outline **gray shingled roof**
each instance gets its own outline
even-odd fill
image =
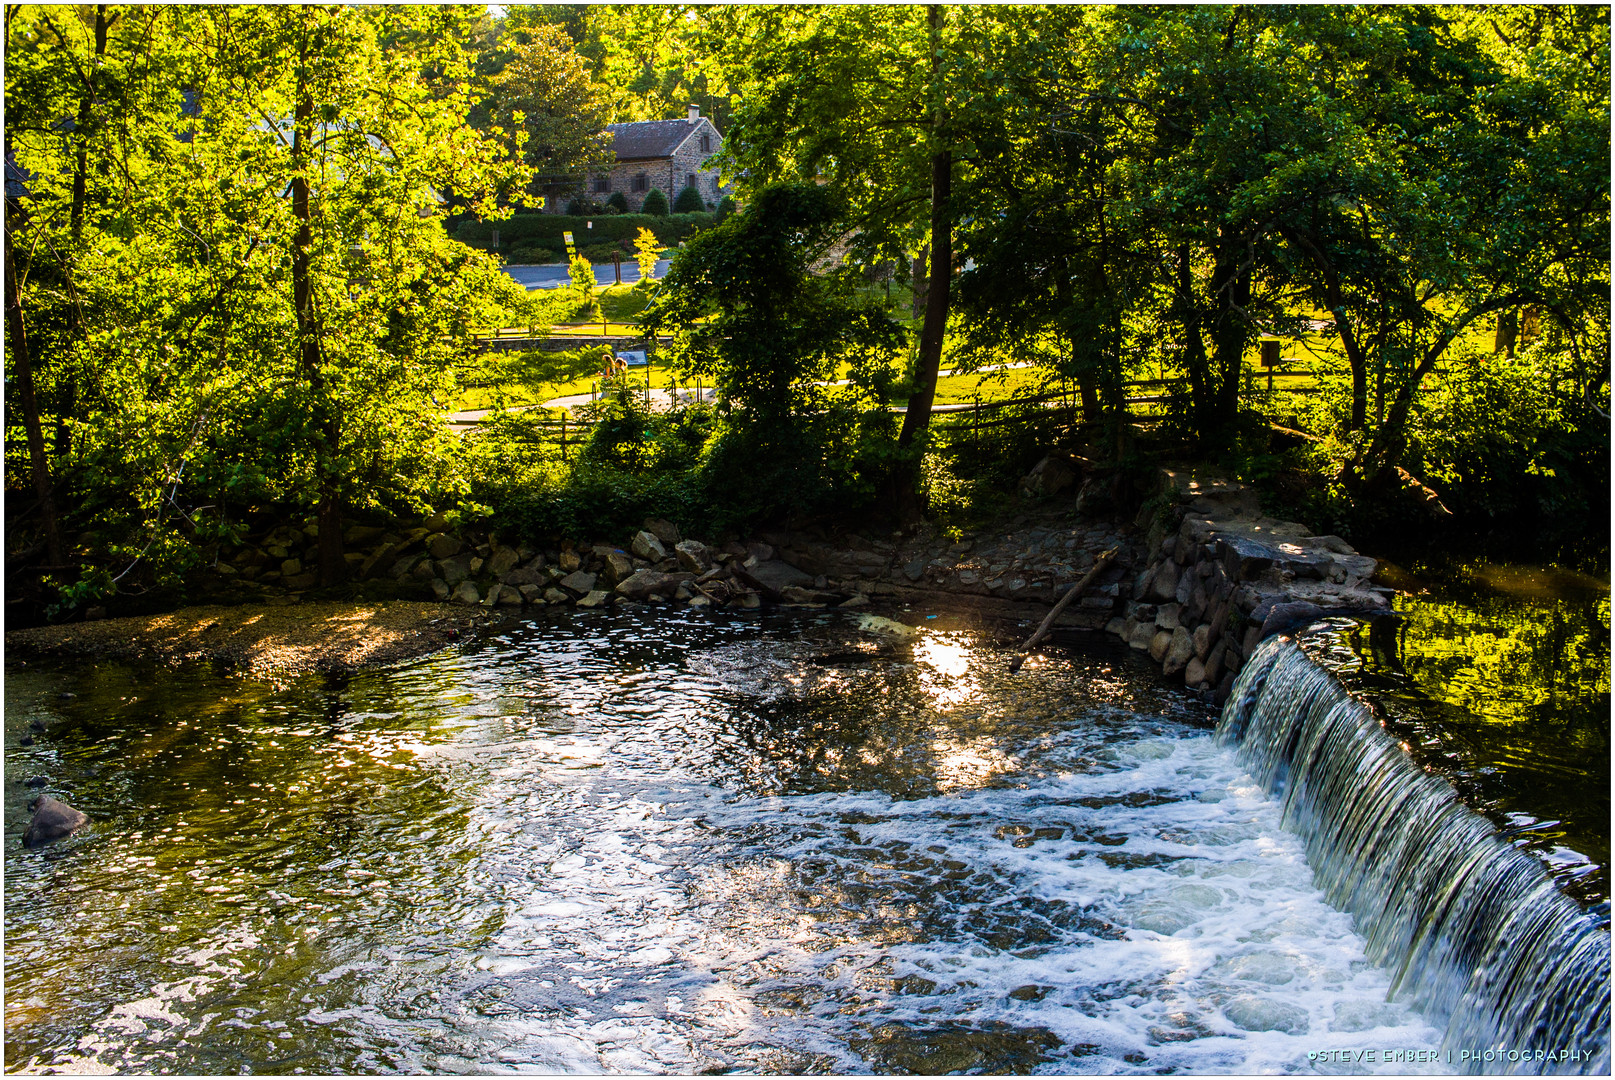
[[[675,119],[606,125],[613,138],[613,145],[618,161],[650,160],[670,157],[677,148],[700,123],[692,124],[686,119]]]

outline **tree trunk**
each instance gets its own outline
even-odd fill
[[[926,274],[928,247],[922,247],[915,256],[911,268],[912,295],[911,302],[911,317],[917,320],[922,318],[926,308]]]
[[[4,282],[8,344],[19,395],[27,441],[31,479],[38,500],[40,520],[50,566],[61,566],[65,564],[55,503],[49,459],[46,453],[19,291],[14,272],[16,248],[13,236],[13,215],[18,212],[8,201],[4,228],[5,251]]]
[[[898,442],[900,448],[907,448],[929,425],[950,303],[952,260],[948,202],[950,197],[952,160],[951,151],[944,149],[932,155],[932,203],[930,257],[931,269],[913,387]]]
[[[292,182],[293,213],[299,225],[294,238],[291,270],[294,304],[299,334],[299,361],[317,404],[316,426],[324,443],[316,457],[319,480],[318,526],[319,580],[324,588],[340,583],[346,575],[341,526],[341,495],[336,459],[340,450],[341,418],[334,404],[325,399],[320,336],[313,300],[310,259],[312,243],[308,162],[303,158],[312,135],[313,101],[307,86],[300,86],[294,114],[293,157],[297,167]]]

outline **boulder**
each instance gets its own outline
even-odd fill
[[[1127,643],[1133,649],[1142,651],[1147,650],[1152,646],[1154,638],[1158,632],[1153,623],[1140,622],[1128,636]]]
[[[679,565],[682,569],[698,574],[705,573],[711,566],[711,558],[705,545],[696,540],[683,540],[674,545],[674,552]]]
[[[1279,554],[1273,547],[1247,537],[1235,535],[1226,535],[1219,538],[1219,548],[1222,554],[1225,572],[1234,580],[1248,580],[1257,576],[1270,567],[1278,560]]]
[[[673,575],[647,569],[638,571],[616,585],[615,590],[617,594],[632,600],[643,601],[657,595],[671,594],[682,581],[690,580],[689,575]]]
[[[574,595],[581,596],[594,590],[597,579],[597,575],[580,570],[576,570],[560,579],[557,585]]]
[[[636,556],[651,562],[655,562],[667,557],[667,553],[661,541],[654,533],[647,531],[641,531],[635,535],[630,548]]]
[[[862,594],[856,594],[851,597],[840,604],[839,607],[843,609],[855,609],[868,607],[870,603],[868,597]]]
[[[510,571],[499,579],[501,583],[519,588],[526,586],[531,586],[535,587],[544,585],[548,579],[548,575],[542,572],[527,568],[523,568]]]
[[[1200,659],[1192,657],[1187,663],[1184,670],[1184,680],[1186,685],[1192,688],[1205,681],[1207,676],[1206,667]]]
[[[1151,581],[1147,597],[1170,603],[1176,599],[1178,580],[1178,568],[1173,561],[1164,561],[1159,564]]]
[[[605,556],[604,575],[608,583],[615,585],[631,576],[635,571],[633,561],[623,552],[613,550]]]
[[[471,576],[472,572],[470,557],[463,555],[452,558],[441,560],[437,563],[437,568],[441,577],[452,587],[461,583]]]
[[[568,604],[572,602],[572,596],[557,586],[550,586],[544,590],[542,595],[545,602],[552,605]]]
[[[455,586],[451,596],[452,602],[469,605],[475,605],[481,602],[481,596],[475,584],[469,580],[462,580]]]
[[[459,539],[444,533],[436,533],[426,538],[426,545],[427,549],[434,559],[441,560],[448,559],[460,553],[463,549],[464,545]]]
[[[750,586],[776,599],[782,590],[789,586],[807,587],[812,585],[814,578],[798,569],[780,560],[764,560],[750,566],[736,567],[735,576]]]
[[[318,575],[312,572],[308,572],[291,576],[283,577],[282,583],[286,588],[294,590],[311,588],[317,583]]]
[[[1151,659],[1159,663],[1163,662],[1173,641],[1174,634],[1181,632],[1181,627],[1174,631],[1159,630],[1154,633],[1149,642],[1148,649]]]
[[[280,571],[283,577],[289,577],[301,574],[303,570],[302,562],[296,558],[289,558],[282,561],[280,565]]]
[[[540,605],[544,603],[543,589],[535,584],[521,584],[516,587],[521,597],[527,604]]]
[[[581,557],[574,550],[565,550],[560,553],[557,562],[563,574],[571,574],[581,569],[582,563]]]
[[[576,606],[582,608],[597,608],[607,603],[611,594],[604,590],[592,590],[577,600]]]
[[[1161,662],[1163,673],[1169,676],[1173,676],[1184,670],[1188,661],[1193,655],[1193,637],[1187,630],[1181,626],[1172,632],[1169,645]]]
[[[502,547],[494,552],[487,565],[488,572],[495,577],[499,577],[515,569],[520,562],[519,554],[514,548]]]
[[[1072,455],[1061,453],[1051,453],[1040,460],[1020,482],[1020,490],[1023,495],[1049,497],[1058,495],[1071,488],[1077,481],[1080,475],[1077,464]]]
[[[486,594],[481,601],[482,606],[490,608],[494,607],[499,601],[506,589],[503,585],[495,583],[490,586]]]
[[[49,795],[40,795],[33,805],[34,815],[24,833],[23,842],[27,847],[37,847],[67,836],[88,824],[88,816]]]
[[[681,542],[682,538],[678,529],[674,524],[664,519],[647,519],[644,523],[644,529],[654,535],[664,546],[675,547]]]
[[[1193,655],[1203,661],[1209,654],[1213,643],[1216,639],[1209,624],[1201,624],[1192,633]]]
[[[435,600],[442,602],[449,600],[452,591],[449,585],[441,579],[437,578],[432,578],[429,583]]]
[[[1171,630],[1178,628],[1180,624],[1180,606],[1175,603],[1161,605],[1156,611],[1154,623],[1162,629]]]

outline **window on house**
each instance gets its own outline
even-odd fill
[[[609,177],[602,176],[594,178],[593,185],[593,192],[597,194],[606,193],[610,191],[610,184]]]
[[[634,176],[632,186],[634,192],[643,192],[648,191],[648,175],[642,172]]]
[[[711,179],[711,185],[713,194],[716,195],[720,194],[721,183],[719,175],[714,175]]]
[[[697,178],[696,174],[692,173],[687,176],[687,187],[697,187]]]
[[[703,153],[711,153],[711,141],[710,136],[703,133],[700,137],[700,148]]]

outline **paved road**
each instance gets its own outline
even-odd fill
[[[507,265],[502,269],[516,281],[528,289],[547,289],[569,284],[568,267],[564,264],[544,264],[540,265]],[[592,266],[599,286],[605,287],[615,283],[616,277],[614,265],[597,263]],[[639,273],[637,263],[626,261],[622,264],[622,281],[630,284],[639,281]],[[665,275],[670,264],[669,260],[659,260],[656,265],[653,277],[659,279]]]

